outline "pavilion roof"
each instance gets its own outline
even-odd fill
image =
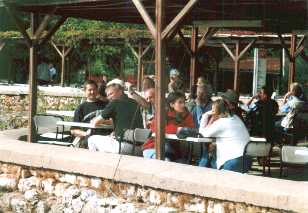
[[[306,0],[268,0],[264,1],[258,0],[199,0],[191,12],[184,20],[184,24],[191,24],[195,21],[212,20],[262,20],[263,29],[258,29],[262,31],[268,30],[271,31],[290,32],[294,30],[302,30],[306,28],[307,6]],[[15,5],[19,10],[46,14],[53,12],[57,15],[80,18],[128,23],[144,23],[136,8],[131,0],[0,0],[0,6],[1,1],[8,5]],[[166,4],[166,17],[168,23],[178,14],[188,1],[186,0],[168,0]],[[155,11],[155,0],[143,0],[142,3],[154,21]]]

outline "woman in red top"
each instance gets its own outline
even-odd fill
[[[168,110],[166,114],[166,123],[165,132],[168,134],[176,134],[177,130],[181,127],[185,127],[194,128],[193,118],[190,112],[188,112],[185,106],[185,94],[178,92],[174,92],[169,94],[167,98]],[[165,148],[166,152],[166,156],[169,160],[174,161],[183,157],[182,150],[181,152],[180,144],[175,141],[166,141],[166,146]],[[144,151],[143,152],[143,156],[146,158],[155,158],[155,147],[154,138],[150,138],[143,146]],[[154,133],[156,128],[155,125],[155,116],[151,124],[151,129]]]

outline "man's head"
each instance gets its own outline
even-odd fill
[[[107,83],[106,91],[107,97],[110,101],[118,99],[124,94],[124,82],[122,80],[118,79],[113,79],[113,80]]]
[[[180,73],[177,69],[171,69],[170,72],[170,79],[173,80],[179,79]]]
[[[203,86],[197,86],[196,95],[196,99],[198,99],[200,101],[206,101],[210,98],[207,86],[205,85],[201,85]]]
[[[151,88],[155,88],[155,83],[153,79],[149,77],[145,77],[142,82],[142,90],[145,91]]]
[[[237,92],[233,90],[229,89],[226,92],[221,95],[221,97],[225,100],[228,105],[228,107],[231,109],[229,110],[234,110],[236,107],[239,101],[239,96]]]
[[[148,103],[154,104],[155,102],[155,89],[153,88],[149,88],[151,89],[146,90],[144,94],[145,98]]]
[[[271,99],[272,94],[273,92],[271,88],[267,86],[263,86],[260,91],[258,95],[260,100],[262,101],[266,101],[270,99]]]
[[[87,101],[95,101],[98,94],[98,87],[96,82],[92,80],[87,80],[84,84],[85,96],[86,94]]]
[[[290,87],[290,91],[293,96],[299,97],[301,96],[303,92],[302,87],[299,83],[295,82],[293,83],[292,83]]]

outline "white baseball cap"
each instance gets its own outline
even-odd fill
[[[173,76],[179,76],[180,74],[180,72],[176,69],[171,69],[170,72],[170,77]]]
[[[115,79],[114,79],[108,82],[106,86],[106,87],[110,87],[108,86],[115,84],[121,86],[123,89],[124,87],[125,86],[123,81],[117,78]]]

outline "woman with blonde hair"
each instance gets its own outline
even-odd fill
[[[247,130],[243,122],[238,116],[233,114],[229,111],[227,103],[223,99],[219,99],[214,101],[212,107],[212,111],[204,114],[202,117],[200,126],[199,131],[204,137],[216,137],[216,158],[211,163],[207,152],[204,152],[202,156],[201,161],[206,161],[214,168],[234,171],[237,172],[241,172],[243,163],[243,155],[244,149],[250,138]],[[248,169],[248,161],[245,165],[244,171]]]

